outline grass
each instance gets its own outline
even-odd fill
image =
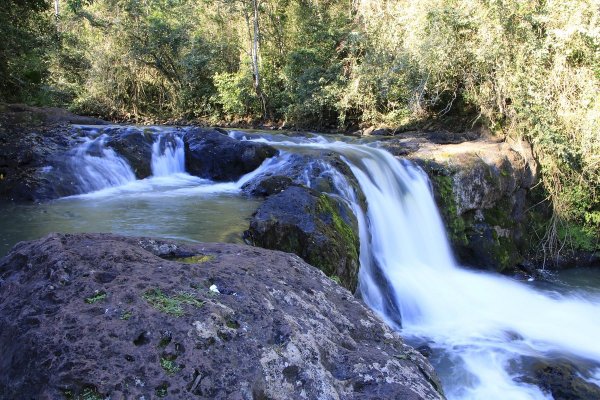
[[[95,294],[85,299],[85,303],[90,304],[94,304],[107,298],[107,294],[104,292],[98,292]]]
[[[175,361],[167,359],[168,358],[161,357],[160,362],[161,367],[165,370],[168,375],[173,375],[180,371],[182,369],[181,368]]]
[[[197,299],[192,293],[184,292],[178,292],[170,297],[159,289],[151,289],[143,294],[143,299],[147,301],[152,307],[161,312],[178,317],[184,315],[183,305],[184,304],[199,308],[205,303]]]
[[[199,254],[201,255],[190,256],[192,257],[178,258],[175,260],[178,262],[188,264],[199,264],[207,262],[214,260],[215,257],[213,255],[209,255]]]
[[[121,314],[120,319],[123,320],[129,320],[133,315],[131,311],[125,311]]]

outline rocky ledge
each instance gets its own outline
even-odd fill
[[[224,244],[184,244],[144,238],[129,238],[105,234],[52,235],[40,240],[18,244],[9,255],[0,260],[0,347],[3,352],[0,362],[0,398],[68,398],[104,399],[146,398],[311,399],[442,399],[439,383],[430,365],[418,352],[404,344],[400,338],[346,290],[294,255],[245,246]]]

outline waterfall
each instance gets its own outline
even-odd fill
[[[544,294],[513,280],[492,274],[465,270],[456,264],[446,237],[443,225],[435,204],[427,176],[421,169],[406,161],[402,162],[383,150],[365,147],[334,145],[336,149],[344,154],[366,197],[368,205],[368,226],[361,224],[361,252],[363,241],[369,241],[370,253],[361,255],[360,290],[364,301],[392,325],[397,325],[400,313],[403,335],[426,339],[432,347],[445,350],[450,371],[440,371],[449,399],[541,399],[548,398],[537,387],[519,381],[518,365],[527,357],[541,358],[561,355],[600,362],[600,324],[597,318],[600,313],[600,298]],[[385,300],[390,298],[394,304],[390,307]],[[385,278],[386,285],[382,285],[380,274]]]
[[[152,156],[151,167],[153,176],[166,176],[178,173],[185,173],[185,160],[184,143],[181,137],[177,135],[166,135],[160,134],[152,145]]]
[[[410,340],[425,342],[434,350],[435,356],[432,360],[440,374],[448,399],[523,400],[552,398],[537,387],[520,379],[529,373],[525,364],[532,360],[558,357],[600,365],[600,324],[597,317],[600,313],[600,296],[583,293],[564,295],[537,290],[517,281],[495,274],[461,268],[455,260],[433,197],[430,183],[425,173],[411,162],[398,160],[386,151],[372,147],[338,142],[326,144],[314,141],[267,141],[280,148],[327,149],[339,153],[355,175],[366,198],[367,212],[362,210],[349,183],[336,180],[337,193],[351,204],[358,220],[360,240],[359,292],[366,304]],[[597,370],[586,379],[591,382],[597,380]]]
[[[68,163],[74,174],[77,180],[75,184],[80,193],[85,193],[125,184],[136,180],[134,172],[126,161],[115,153],[112,149],[105,147],[106,135],[102,135],[94,139],[86,138],[84,142],[74,150]]]

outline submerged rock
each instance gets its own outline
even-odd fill
[[[356,290],[359,265],[359,243],[356,217],[345,203],[331,196],[300,186],[291,186],[280,193],[268,197],[253,216],[249,228],[243,235],[248,243],[265,248],[281,250],[297,254],[310,264],[320,269],[334,279],[338,278],[342,285],[352,291]]]
[[[221,244],[184,245],[166,241],[101,234],[53,235],[44,239],[17,245],[9,255],[0,260],[0,343],[3,353],[0,359],[0,393],[3,398],[137,398],[202,399],[225,398],[248,399],[441,399],[439,383],[429,363],[348,292],[294,255],[237,245]]]
[[[556,361],[551,363],[545,362],[540,362],[534,365],[534,375],[535,379],[530,379],[533,383],[537,385],[545,391],[551,394],[554,400],[596,400],[600,398],[600,387],[584,380],[581,375],[574,366],[567,362],[562,362]]]
[[[264,160],[277,154],[277,149],[265,144],[233,139],[225,133],[215,129],[204,129],[196,128],[186,132],[184,138],[186,153],[186,168],[189,173],[200,177],[217,181],[235,181],[245,174],[253,171],[261,165]]]

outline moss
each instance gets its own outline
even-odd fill
[[[200,264],[214,260],[216,258],[212,255],[208,255],[200,254],[199,255],[189,256],[191,257],[178,258],[174,260],[181,263],[190,264]]]
[[[75,396],[72,390],[63,390],[63,396],[68,400],[104,400],[105,397],[102,394],[98,393],[97,389],[93,387],[85,387],[79,395]]]
[[[334,230],[340,235],[346,248],[351,251],[351,257],[356,260],[358,260],[358,249],[357,247],[358,239],[357,235],[350,225],[344,221],[337,210],[337,207],[331,198],[325,194],[321,194],[317,203],[317,211],[321,214],[331,216]]]
[[[97,292],[93,295],[85,299],[85,303],[89,304],[93,304],[106,299],[108,297],[107,296],[106,292],[102,291],[101,292]]]
[[[121,314],[120,318],[121,320],[125,320],[125,321],[130,319],[133,315],[131,311],[125,311]]]
[[[452,176],[433,171],[430,175],[430,177],[436,189],[439,201],[440,210],[443,216],[446,226],[447,233],[451,241],[458,245],[468,245],[468,240],[465,232],[467,227],[463,218],[458,215],[458,211],[454,196]]]
[[[177,364],[174,360],[170,360],[164,357],[160,357],[160,363],[161,367],[165,370],[168,375],[173,375],[180,371],[182,369],[180,365]]]
[[[520,261],[518,258],[518,252],[512,240],[508,238],[502,237],[498,237],[495,234],[494,246],[491,249],[492,257],[497,261],[498,265],[498,271],[501,272],[511,267]]]
[[[155,389],[155,395],[160,398],[163,398],[167,396],[168,394],[168,385],[167,383],[163,383]]]
[[[339,277],[339,276],[335,275],[332,275],[328,277],[334,282],[339,285],[341,285],[341,281]]]
[[[151,289],[143,294],[143,298],[154,308],[161,312],[178,317],[184,315],[183,304],[190,305],[198,308],[202,307],[204,303],[196,298],[193,294],[186,292],[179,292],[171,296],[166,295],[159,289]]]
[[[159,342],[158,347],[162,349],[166,347],[170,344],[172,340],[171,336],[167,335],[163,336],[162,336],[160,341]]]

